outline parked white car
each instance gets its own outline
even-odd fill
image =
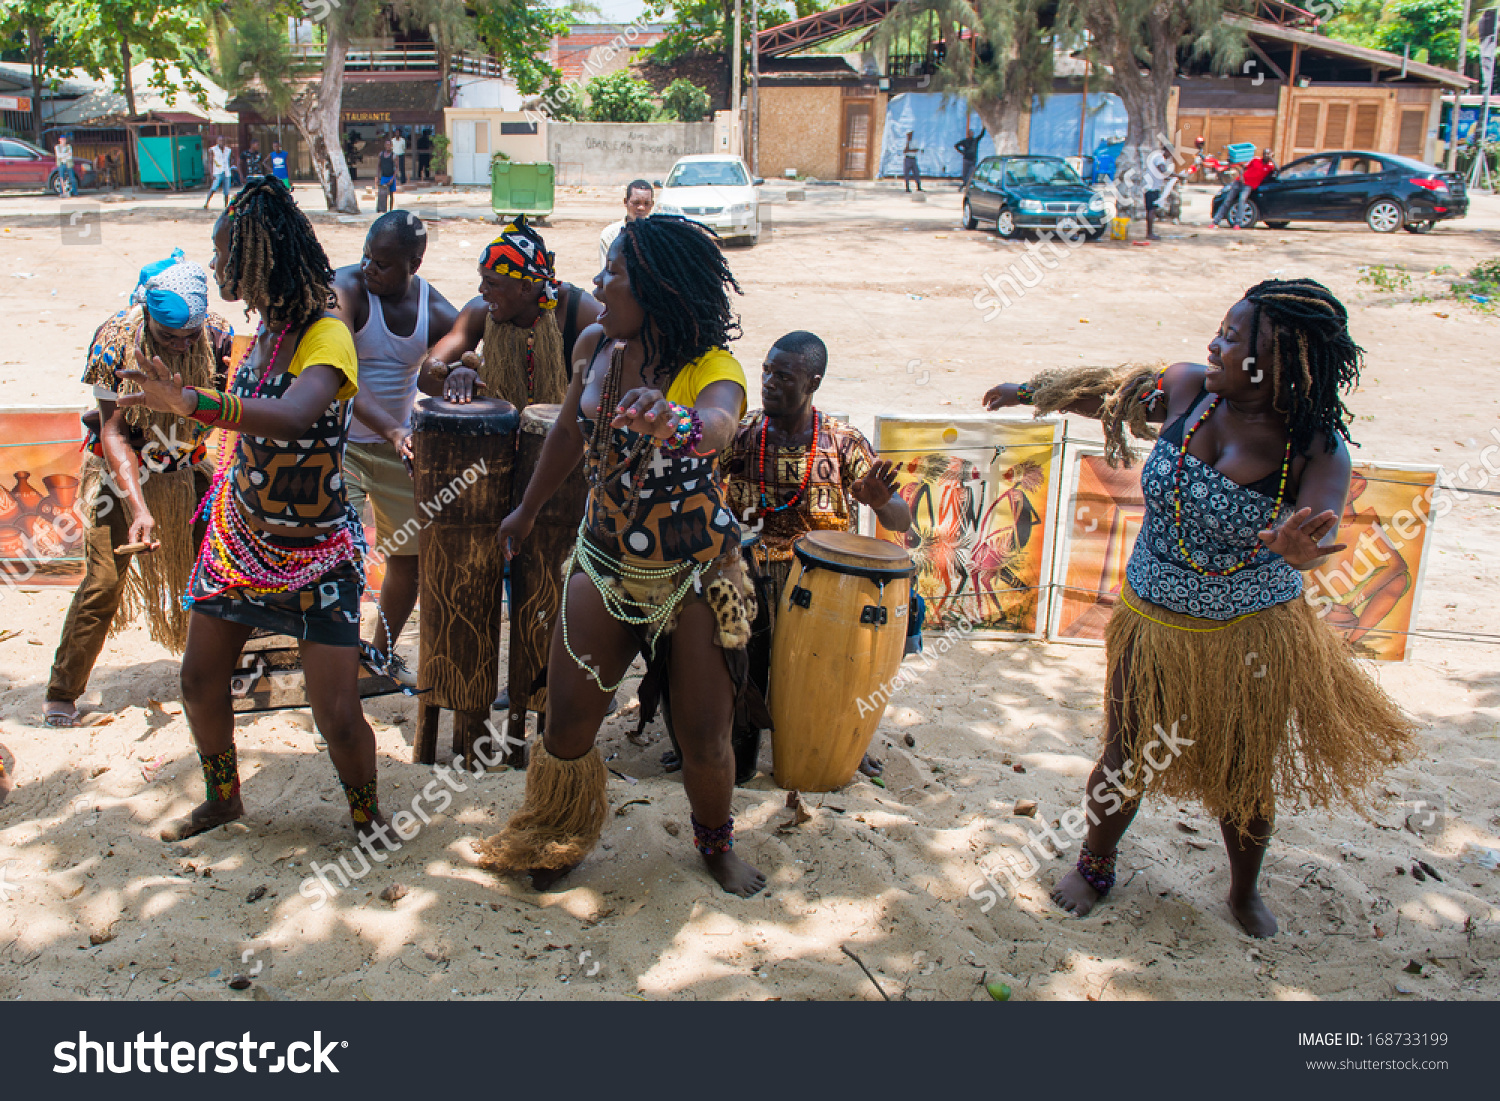
[[[765,182],[759,178],[752,178],[743,160],[739,157],[719,155],[694,155],[678,159],[664,183],[656,181],[659,192],[656,205],[656,212],[686,216],[711,228],[723,239],[739,239],[753,246],[758,239],[760,231],[757,187]]]

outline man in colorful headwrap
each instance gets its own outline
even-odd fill
[[[193,515],[208,485],[202,424],[140,407],[122,411],[117,405],[118,394],[137,388],[117,380],[116,369],[131,367],[137,346],[161,358],[189,384],[222,389],[230,366],[233,331],[228,321],[208,311],[206,271],[176,250],[169,258],[143,267],[129,307],[106,321],[94,334],[82,382],[91,385],[99,409],[84,416],[88,437],[80,509],[93,508],[85,553],[85,575],[66,616],[47,691],[43,714],[49,727],[77,726],[79,715],[76,705],[108,635],[144,613],[153,640],[177,653],[184,648],[187,618],[179,599],[187,586],[201,532],[194,532]],[[141,547],[140,553],[117,553],[125,546]],[[115,622],[123,598],[126,614]]]
[[[450,333],[432,347],[419,375],[419,387],[428,394],[464,404],[478,394],[504,399],[520,410],[533,403],[560,404],[572,374],[573,344],[578,334],[595,321],[602,309],[590,293],[556,278],[553,254],[547,251],[544,240],[521,215],[484,249],[479,260],[479,295],[464,307]],[[483,341],[482,355],[470,355]]]

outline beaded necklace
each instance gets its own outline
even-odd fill
[[[1208,577],[1225,577],[1233,574],[1251,564],[1265,548],[1257,545],[1232,566],[1224,570],[1209,570],[1199,565],[1189,552],[1183,537],[1182,502],[1181,492],[1183,472],[1190,442],[1193,435],[1212,413],[1221,399],[1219,395],[1214,395],[1204,411],[1184,435],[1173,483],[1174,516],[1177,527],[1177,544],[1182,557],[1196,572]],[[1288,478],[1291,461],[1291,442],[1289,434],[1287,442],[1272,517],[1280,510]]]
[[[619,404],[625,345],[618,342],[611,351],[609,367],[601,391],[598,414],[595,420],[586,460],[586,478],[592,490],[601,494],[611,482],[624,479],[626,475],[637,467],[639,461],[656,441],[650,436],[642,433],[620,463],[606,471],[612,433],[610,423]],[[639,505],[642,480],[637,469],[630,479],[625,514],[627,524],[633,524]]]
[[[206,516],[207,530],[187,589],[182,596],[183,607],[190,607],[200,578],[204,578],[211,597],[238,588],[255,595],[298,591],[344,562],[360,562],[359,550],[350,527],[346,525],[333,536],[309,548],[283,548],[272,544],[252,528],[232,498],[229,476],[237,446],[226,437],[220,448],[219,464],[212,483],[193,520]],[[250,397],[257,398],[275,367],[288,328],[279,332],[269,359]],[[253,343],[234,369],[237,376],[254,349]],[[257,333],[257,344],[266,331],[263,323]]]
[[[771,515],[791,508],[800,502],[809,484],[817,452],[821,428],[821,413],[813,407],[813,421],[812,438],[808,449],[806,465],[802,481],[798,489],[785,503],[770,507],[770,498],[766,489],[766,457],[768,426],[768,418],[763,417],[758,450],[758,489],[762,515]]]
[[[536,337],[536,326],[540,321],[540,315],[538,321],[534,323],[528,331],[525,358],[525,366],[527,385],[527,394],[528,400],[534,400],[534,348]]]

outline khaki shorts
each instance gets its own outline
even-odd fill
[[[365,501],[369,499],[373,509],[376,531],[376,549],[388,557],[415,556],[418,552],[417,534],[421,526],[415,502],[413,481],[396,447],[386,442],[361,443],[349,442],[344,459],[344,476],[349,502],[358,514],[363,517]]]

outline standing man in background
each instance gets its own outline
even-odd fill
[[[377,177],[377,213],[386,213],[393,204],[393,196],[397,189],[396,164],[392,139],[387,139],[378,160]]]
[[[953,145],[955,150],[959,152],[962,160],[962,175],[961,188],[968,185],[977,164],[977,150],[980,143],[987,132],[983,126],[978,134],[971,134]]]
[[[388,676],[410,688],[417,680],[393,649],[418,597],[419,571],[417,532],[420,526],[410,471],[410,418],[416,394],[418,373],[430,346],[446,336],[458,317],[457,309],[417,274],[428,242],[424,225],[414,213],[398,210],[385,214],[371,225],[360,263],[337,269],[334,284],[338,316],[353,334],[361,385],[356,397],[343,470],[350,506],[361,514],[367,497],[373,506],[378,550],[384,555],[385,573],[379,596],[380,622],[372,641]]]
[[[273,144],[273,148],[269,157],[271,173],[290,186],[288,163],[288,158],[278,137]]]
[[[652,186],[647,180],[635,179],[627,185],[624,202],[625,214],[624,218],[608,225],[601,232],[599,242],[600,268],[607,266],[608,250],[626,222],[649,216],[654,208],[654,191]]]
[[[431,175],[430,167],[431,163],[432,140],[428,128],[423,128],[418,134],[415,142],[417,169],[416,173],[418,180],[431,180]]]
[[[60,135],[54,149],[59,171],[59,182],[64,197],[69,197],[77,194],[79,187],[73,164],[73,152],[70,142],[70,135],[65,133]]]
[[[918,163],[918,155],[922,150],[913,143],[914,131],[907,131],[905,146],[903,150],[903,178],[906,185],[906,191],[910,194],[912,181],[915,181],[918,193],[923,191],[921,178]]]
[[[397,130],[392,141],[392,150],[395,157],[400,183],[404,185],[407,181],[405,159],[407,148],[407,143],[403,131]]]

